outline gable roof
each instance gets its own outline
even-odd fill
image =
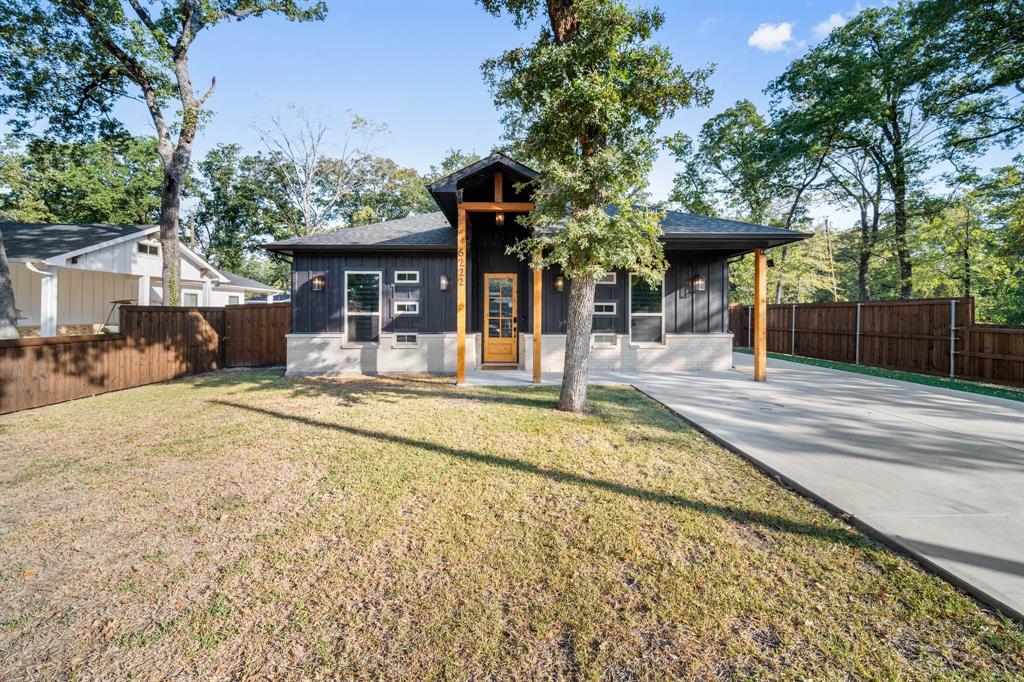
[[[13,260],[46,260],[73,252],[91,249],[107,242],[137,236],[142,237],[158,228],[153,225],[62,224],[2,222],[0,226],[7,258]]]
[[[528,182],[541,176],[538,172],[500,152],[494,152],[486,157],[427,185],[428,190],[449,222],[454,223],[457,219],[458,191],[481,177],[499,172],[508,176],[514,182]]]
[[[298,251],[455,251],[456,232],[441,211],[379,223],[266,244],[267,249],[288,254]],[[750,243],[750,248],[775,246],[800,240],[811,235],[782,228],[758,225],[725,219],[708,217],[672,210],[666,212],[661,224],[666,243],[679,246],[690,245],[706,248],[719,247],[731,249]]]
[[[242,276],[232,272],[224,270],[219,270],[219,273],[228,281],[222,282],[220,286],[234,287],[241,288],[248,290],[260,290],[270,292],[276,292],[281,290],[256,280]]]

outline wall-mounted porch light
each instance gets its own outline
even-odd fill
[[[312,277],[312,290],[315,292],[325,291],[326,287],[326,275],[319,274]]]
[[[691,279],[691,286],[693,291],[705,291],[706,285],[705,280],[702,274],[695,274]]]
[[[554,288],[556,292],[560,293],[564,292],[565,284],[565,278],[561,275],[559,275],[554,278]]]
[[[495,222],[496,226],[503,226],[505,222],[505,217],[503,212],[497,212],[495,216]]]
[[[449,287],[449,277],[445,274],[440,275],[440,282],[439,286],[441,291],[447,291]]]

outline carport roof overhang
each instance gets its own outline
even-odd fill
[[[745,254],[757,249],[767,249],[792,243],[811,237],[811,233],[790,232],[789,234],[748,235],[726,234],[712,234],[708,233],[679,235],[667,234],[661,238],[667,250],[696,250],[724,252],[731,256]]]

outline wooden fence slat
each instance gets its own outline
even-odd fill
[[[859,364],[907,371],[946,376],[950,375],[952,305],[950,299],[920,299],[912,300],[867,302],[860,304]],[[768,312],[768,351],[787,354],[795,348],[798,355],[850,363],[857,362],[857,302],[797,304],[795,319],[792,304],[770,305]],[[953,356],[956,376],[973,380],[1024,386],[1024,327],[974,324],[974,299],[956,299],[955,352]],[[734,335],[734,347],[749,347],[749,310],[747,306],[735,304],[730,306],[730,329]]]
[[[197,307],[124,306],[120,312],[120,335],[98,334],[62,337],[31,338],[0,341],[0,414],[210,371],[229,366],[253,366],[280,365],[286,362],[286,335],[291,327],[291,307],[289,303],[245,304],[225,308]],[[233,328],[233,338],[226,332],[229,325]]]

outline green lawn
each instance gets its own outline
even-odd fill
[[[1024,388],[980,383],[925,374],[838,362],[815,358],[769,352],[767,357],[803,364],[910,382],[925,385],[945,388],[1024,402]],[[752,355],[752,350],[747,348],[733,348],[734,352]]]
[[[847,679],[1012,678],[1024,669],[1024,631],[775,482],[629,388],[593,388],[591,414],[581,417],[556,412],[554,388],[456,389],[439,379],[290,380],[273,371],[224,372],[0,417],[0,678],[453,678],[744,678]]]

